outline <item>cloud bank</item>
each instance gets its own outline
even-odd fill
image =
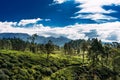
[[[76,3],[80,3],[80,5],[76,7],[80,8],[80,10],[74,14],[78,14],[78,15],[71,18],[75,18],[88,19],[89,19],[93,20],[97,22],[101,22],[100,21],[102,22],[107,20],[108,21],[113,20],[117,20],[117,18],[110,16],[104,14],[109,14],[117,12],[117,11],[111,9],[107,10],[102,7],[105,6],[111,6],[109,5],[113,6],[111,5],[117,5],[115,6],[120,5],[120,0],[75,0]],[[89,13],[87,15],[83,13]]]
[[[108,14],[117,13],[117,11],[115,10],[109,9],[107,10],[102,7],[105,6],[115,6],[113,5],[118,6],[120,6],[120,0],[72,0],[76,3],[78,3],[80,4],[76,7],[80,9],[79,11],[75,13],[75,16],[70,17],[73,19],[88,19],[98,22],[105,22],[112,21],[115,20],[113,21],[117,20],[117,18],[112,16],[108,16]],[[59,4],[61,4],[67,1],[70,1],[68,0],[53,0],[55,1]]]
[[[26,33],[31,35],[36,33],[41,36],[50,37],[48,36],[58,37],[63,36],[74,40],[75,39],[85,39],[97,37],[97,38],[102,40],[103,41],[110,41],[108,42],[115,41],[120,42],[120,22],[116,21],[117,22],[112,22],[97,24],[77,24],[76,22],[76,24],[63,27],[58,27],[44,26],[41,24],[36,24],[36,20],[35,22],[33,21],[34,25],[33,25],[30,27],[18,27],[19,25],[19,23],[22,23],[23,20],[22,20],[19,22],[0,22],[0,33]],[[26,21],[30,21],[31,22],[33,20],[26,20]],[[27,23],[28,24],[30,22]],[[24,23],[23,24],[24,26]]]

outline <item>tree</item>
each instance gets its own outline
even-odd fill
[[[32,38],[32,42],[35,43],[35,39],[39,36],[36,34],[34,34],[30,37]]]
[[[45,47],[47,55],[47,61],[49,58],[50,53],[52,53],[54,49],[54,45],[50,39],[48,42],[48,43],[45,44]]]
[[[120,56],[118,56],[114,58],[113,61],[112,65],[113,67],[113,71],[118,73],[118,74],[114,76],[113,77],[114,80],[119,80],[117,79],[117,75],[119,75],[120,75]]]
[[[68,51],[68,44],[66,42],[64,45],[64,51],[66,55]]]
[[[85,52],[88,48],[87,42],[85,41],[84,40],[81,44],[81,48],[83,52],[82,54],[83,58],[83,63],[84,65],[85,56]]]
[[[104,58],[105,60],[105,64],[108,65],[109,60],[108,60],[110,53],[111,48],[110,47],[108,44],[105,44],[103,48],[104,48],[104,51],[101,56],[102,59]],[[103,63],[103,59],[102,62],[102,66],[104,62]]]
[[[101,41],[100,41],[96,38],[97,39],[93,39],[91,45],[90,49],[89,50],[89,57],[92,61],[92,66],[95,67],[95,66],[99,61],[99,60],[98,56],[102,54],[104,50],[102,45]]]
[[[103,47],[101,41],[96,38],[94,39],[92,39],[91,46],[89,50],[89,51],[88,55],[91,61],[92,61],[91,68],[92,72],[93,80],[95,80],[95,70],[97,65],[99,61],[99,57],[97,57],[103,53]]]
[[[35,40],[38,36],[37,34],[33,34],[29,39],[31,41],[30,50],[31,51],[34,53],[36,53]]]
[[[19,50],[24,51],[26,47],[26,42],[18,38],[12,38],[14,39],[10,39],[12,44],[12,49],[15,50]]]

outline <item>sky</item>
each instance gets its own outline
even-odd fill
[[[0,33],[26,33],[31,35],[36,33],[37,34],[41,36],[50,37],[50,36],[55,37],[59,37],[61,36],[69,38],[74,40],[76,39],[80,39],[97,38],[103,40],[101,41],[111,42],[115,41],[120,42],[120,0],[0,0]]]

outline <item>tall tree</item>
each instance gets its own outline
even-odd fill
[[[103,48],[104,48],[104,51],[101,56],[102,59],[105,59],[105,64],[108,65],[109,65],[108,62],[109,62],[108,57],[109,59],[110,51],[111,49],[109,45],[105,44]],[[102,65],[104,63],[102,60]]]
[[[47,61],[49,58],[50,53],[52,53],[54,49],[54,45],[50,39],[48,42],[48,43],[45,44],[45,47],[47,55]]]
[[[83,63],[84,65],[85,57],[85,51],[87,51],[88,47],[86,40],[85,42],[84,40],[81,44],[81,48],[83,52],[82,54],[83,58]]]
[[[92,66],[95,66],[99,61],[99,60],[98,56],[102,54],[103,52],[103,47],[101,41],[100,41],[96,38],[97,39],[93,39],[91,45],[91,47],[89,51],[89,57],[92,61]]]
[[[29,39],[31,43],[35,43],[35,39],[39,36],[36,34],[34,34],[27,39]]]
[[[34,53],[36,53],[36,52],[35,39],[39,36],[37,34],[33,34],[29,39],[31,41],[30,50],[31,51]]]

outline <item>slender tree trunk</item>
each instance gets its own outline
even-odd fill
[[[84,55],[85,51],[83,51],[83,66],[84,64]]]
[[[46,60],[48,63],[49,59],[49,53],[47,53],[47,57]]]
[[[103,56],[101,56],[101,63],[103,68],[103,62],[104,64],[103,57]]]
[[[108,63],[109,61],[108,57],[109,59],[109,55],[107,53],[106,65],[110,64]]]

